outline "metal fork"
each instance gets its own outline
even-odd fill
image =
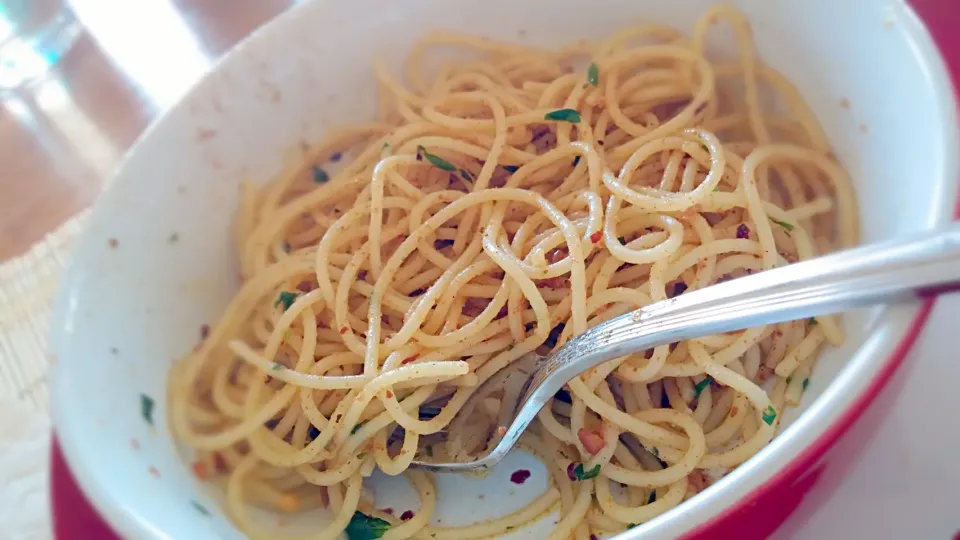
[[[960,289],[960,222],[946,227],[906,238],[861,247],[743,277],[679,295],[599,324],[544,357],[534,354],[525,355],[487,380],[462,407],[460,411],[472,411],[474,398],[483,399],[491,385],[521,388],[502,397],[499,425],[507,427],[487,443],[487,453],[474,461],[445,463],[415,461],[410,465],[424,470],[482,474],[501,460],[513,447],[544,405],[569,381],[581,373],[608,361],[657,346],[724,332],[836,313],[867,305],[901,302]],[[507,384],[513,378],[523,378],[521,385]]]

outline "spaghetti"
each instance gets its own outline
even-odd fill
[[[312,150],[297,168],[265,187],[245,186],[237,226],[244,285],[201,346],[177,364],[171,379],[171,423],[178,439],[196,451],[198,476],[215,478],[226,488],[228,513],[247,535],[260,538],[335,538],[345,529],[350,537],[466,539],[495,536],[560,509],[551,538],[579,538],[616,533],[677,506],[770,442],[784,407],[798,402],[821,346],[844,339],[837,320],[825,316],[662,346],[610,362],[576,378],[544,409],[520,442],[548,466],[550,487],[532,503],[510,515],[462,528],[429,525],[437,494],[430,474],[407,468],[413,459],[459,459],[481,453],[496,422],[496,399],[462,415],[470,429],[446,429],[479,384],[529,351],[559,346],[594,324],[685,291],[811,257],[857,241],[857,214],[852,188],[815,119],[789,82],[757,60],[747,21],[735,10],[717,6],[700,18],[690,39],[670,28],[645,26],[620,32],[603,43],[548,51],[448,33],[430,34],[414,48],[407,66],[408,89],[378,65],[382,119],[341,132]],[[419,511],[404,521],[374,508],[361,483],[377,466],[388,475],[405,474],[420,495]],[[281,534],[252,518],[248,503],[292,514],[328,505],[335,517],[314,534]],[[707,30],[722,18],[733,28],[738,52],[736,61],[708,61],[704,48]],[[423,76],[422,57],[435,44],[470,48],[482,58],[446,64],[429,84]],[[766,105],[765,93],[774,94],[781,104]]]

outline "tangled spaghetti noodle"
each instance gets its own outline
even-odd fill
[[[561,517],[550,538],[582,538],[615,533],[651,519],[695,494],[770,442],[784,406],[798,403],[820,346],[844,339],[837,321],[830,317],[767,326],[664,346],[609,362],[575,379],[543,410],[522,441],[550,470],[549,488],[528,506],[499,519],[459,528],[428,525],[437,498],[431,475],[407,468],[414,457],[458,459],[481,453],[495,422],[496,400],[466,415],[471,429],[447,432],[448,425],[479,384],[527,352],[561,345],[594,324],[667,297],[856,243],[857,215],[852,189],[816,121],[789,82],[757,60],[747,24],[738,12],[718,6],[701,17],[690,39],[670,28],[646,26],[620,32],[604,43],[547,51],[447,33],[430,34],[415,47],[407,65],[408,89],[378,66],[382,119],[340,133],[310,151],[302,165],[265,187],[246,186],[237,224],[244,285],[203,344],[176,366],[171,384],[171,423],[179,439],[197,451],[197,475],[217,478],[226,488],[228,513],[252,537],[286,537],[251,518],[247,503],[292,513],[328,505],[335,516],[324,529],[302,538],[334,538],[347,528],[370,527],[384,538],[468,539],[499,535],[559,508]],[[388,475],[406,474],[420,495],[419,511],[402,521],[374,508],[361,483],[377,466]],[[421,59],[428,48],[439,44],[473,48],[484,57],[446,65],[429,85],[422,76]],[[707,30],[722,18],[735,32],[738,60],[712,63],[704,52]],[[782,101],[780,109],[762,104],[762,89]]]

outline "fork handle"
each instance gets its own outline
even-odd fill
[[[744,277],[682,294],[607,321],[576,337],[545,360],[544,367],[530,386],[530,401],[544,403],[568,381],[580,373],[609,360],[664,344],[757,326],[835,313],[874,304],[899,302],[960,289],[960,222],[914,236],[852,249]]]

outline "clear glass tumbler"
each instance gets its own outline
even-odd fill
[[[0,94],[17,89],[45,75],[75,43],[81,32],[81,26],[65,0],[0,0]]]

